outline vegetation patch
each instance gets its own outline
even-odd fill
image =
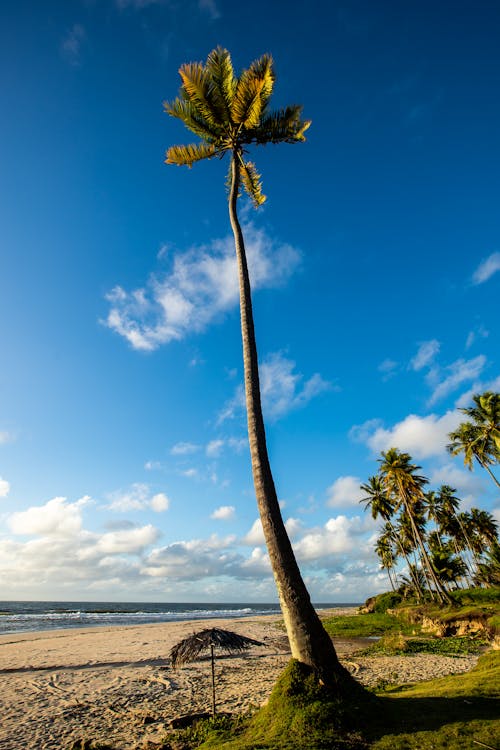
[[[379,641],[357,653],[361,655],[412,655],[422,653],[427,653],[446,656],[461,656],[481,653],[489,643],[486,639],[465,636],[461,637],[435,638],[406,638],[399,634],[390,634],[382,637]]]
[[[341,691],[342,696],[320,684],[313,671],[305,665],[292,659],[275,686],[267,705],[239,726],[228,726],[226,730],[209,731],[203,744],[189,747],[220,748],[227,750],[326,750],[357,750],[368,747],[357,728],[360,723],[359,718],[370,704],[379,699],[363,690],[348,675]]]
[[[419,627],[413,623],[400,620],[397,616],[375,612],[371,614],[359,614],[351,616],[342,616],[326,618],[322,621],[325,628],[331,637],[349,638],[354,637],[373,637],[382,636],[388,633],[401,633],[409,635],[419,633]]]

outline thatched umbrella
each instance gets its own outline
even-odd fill
[[[194,661],[203,652],[210,650],[212,674],[212,713],[215,717],[215,676],[214,649],[217,648],[228,653],[239,653],[253,646],[265,645],[256,640],[238,634],[234,632],[216,628],[211,628],[194,633],[173,646],[170,652],[170,656],[173,668],[177,668],[185,663]]]

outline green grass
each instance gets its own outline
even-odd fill
[[[331,637],[345,638],[358,637],[369,637],[382,636],[388,633],[401,633],[410,635],[420,631],[419,625],[409,623],[402,621],[396,617],[385,613],[372,613],[370,614],[359,614],[351,616],[342,616],[326,618],[322,620],[324,626],[326,630]]]
[[[421,653],[426,653],[449,656],[459,656],[482,653],[488,642],[484,639],[473,638],[466,636],[442,638],[406,638],[398,634],[388,634],[367,648],[356,653],[362,655],[409,655]]]
[[[383,702],[385,715],[382,720],[373,716],[366,733],[372,750],[479,750],[481,742],[496,749],[500,747],[500,652],[493,651],[481,656],[477,665],[470,673],[451,676],[414,685],[393,689],[390,695],[384,694]]]
[[[184,735],[180,745],[165,743],[164,748],[197,747],[207,750],[351,750],[479,750],[478,742],[498,749],[500,736],[499,703],[500,693],[500,652],[492,651],[480,657],[478,664],[470,673],[451,676],[411,686],[393,687],[382,694],[370,696],[366,691],[356,691],[339,701],[316,681],[304,665],[292,660],[278,682],[267,705],[246,721],[239,718],[234,725],[229,718],[211,729],[209,722],[198,729],[197,739],[192,735],[195,744],[182,744],[188,737]]]

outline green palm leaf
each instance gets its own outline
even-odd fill
[[[218,141],[220,137],[220,129],[207,121],[199,115],[198,111],[191,102],[177,97],[173,102],[164,102],[164,109],[168,114],[181,120],[186,126],[186,127],[205,141],[214,143]]]
[[[189,101],[193,104],[199,115],[204,120],[212,127],[220,129],[221,119],[217,106],[213,99],[213,89],[209,73],[201,63],[196,62],[183,64],[179,70],[183,85],[182,88]]]
[[[167,150],[165,163],[172,164],[191,167],[194,162],[213,157],[218,153],[216,148],[211,144],[200,143],[202,144],[176,145],[172,146]]]
[[[251,162],[246,162],[241,161],[241,180],[246,192],[252,200],[256,208],[263,204],[267,197],[262,193],[261,175],[257,171],[254,164]]]
[[[218,47],[208,55],[205,71],[211,77],[212,87],[211,92],[213,101],[221,115],[222,121],[231,119],[231,107],[233,100],[236,87],[236,81],[231,59],[229,52],[221,47]]]
[[[312,125],[310,120],[301,121],[302,105],[292,105],[283,109],[270,113],[263,117],[259,125],[255,130],[248,133],[249,142],[254,142],[260,145],[268,143],[275,143],[286,142],[291,143],[305,141],[304,132]]]

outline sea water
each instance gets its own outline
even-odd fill
[[[159,623],[172,621],[201,620],[218,618],[229,619],[233,618],[280,614],[280,609],[278,603],[144,603],[122,602],[76,602],[44,601],[0,601],[0,634],[19,633],[42,630]],[[351,607],[356,605],[340,603],[318,604],[316,608],[343,607]]]

